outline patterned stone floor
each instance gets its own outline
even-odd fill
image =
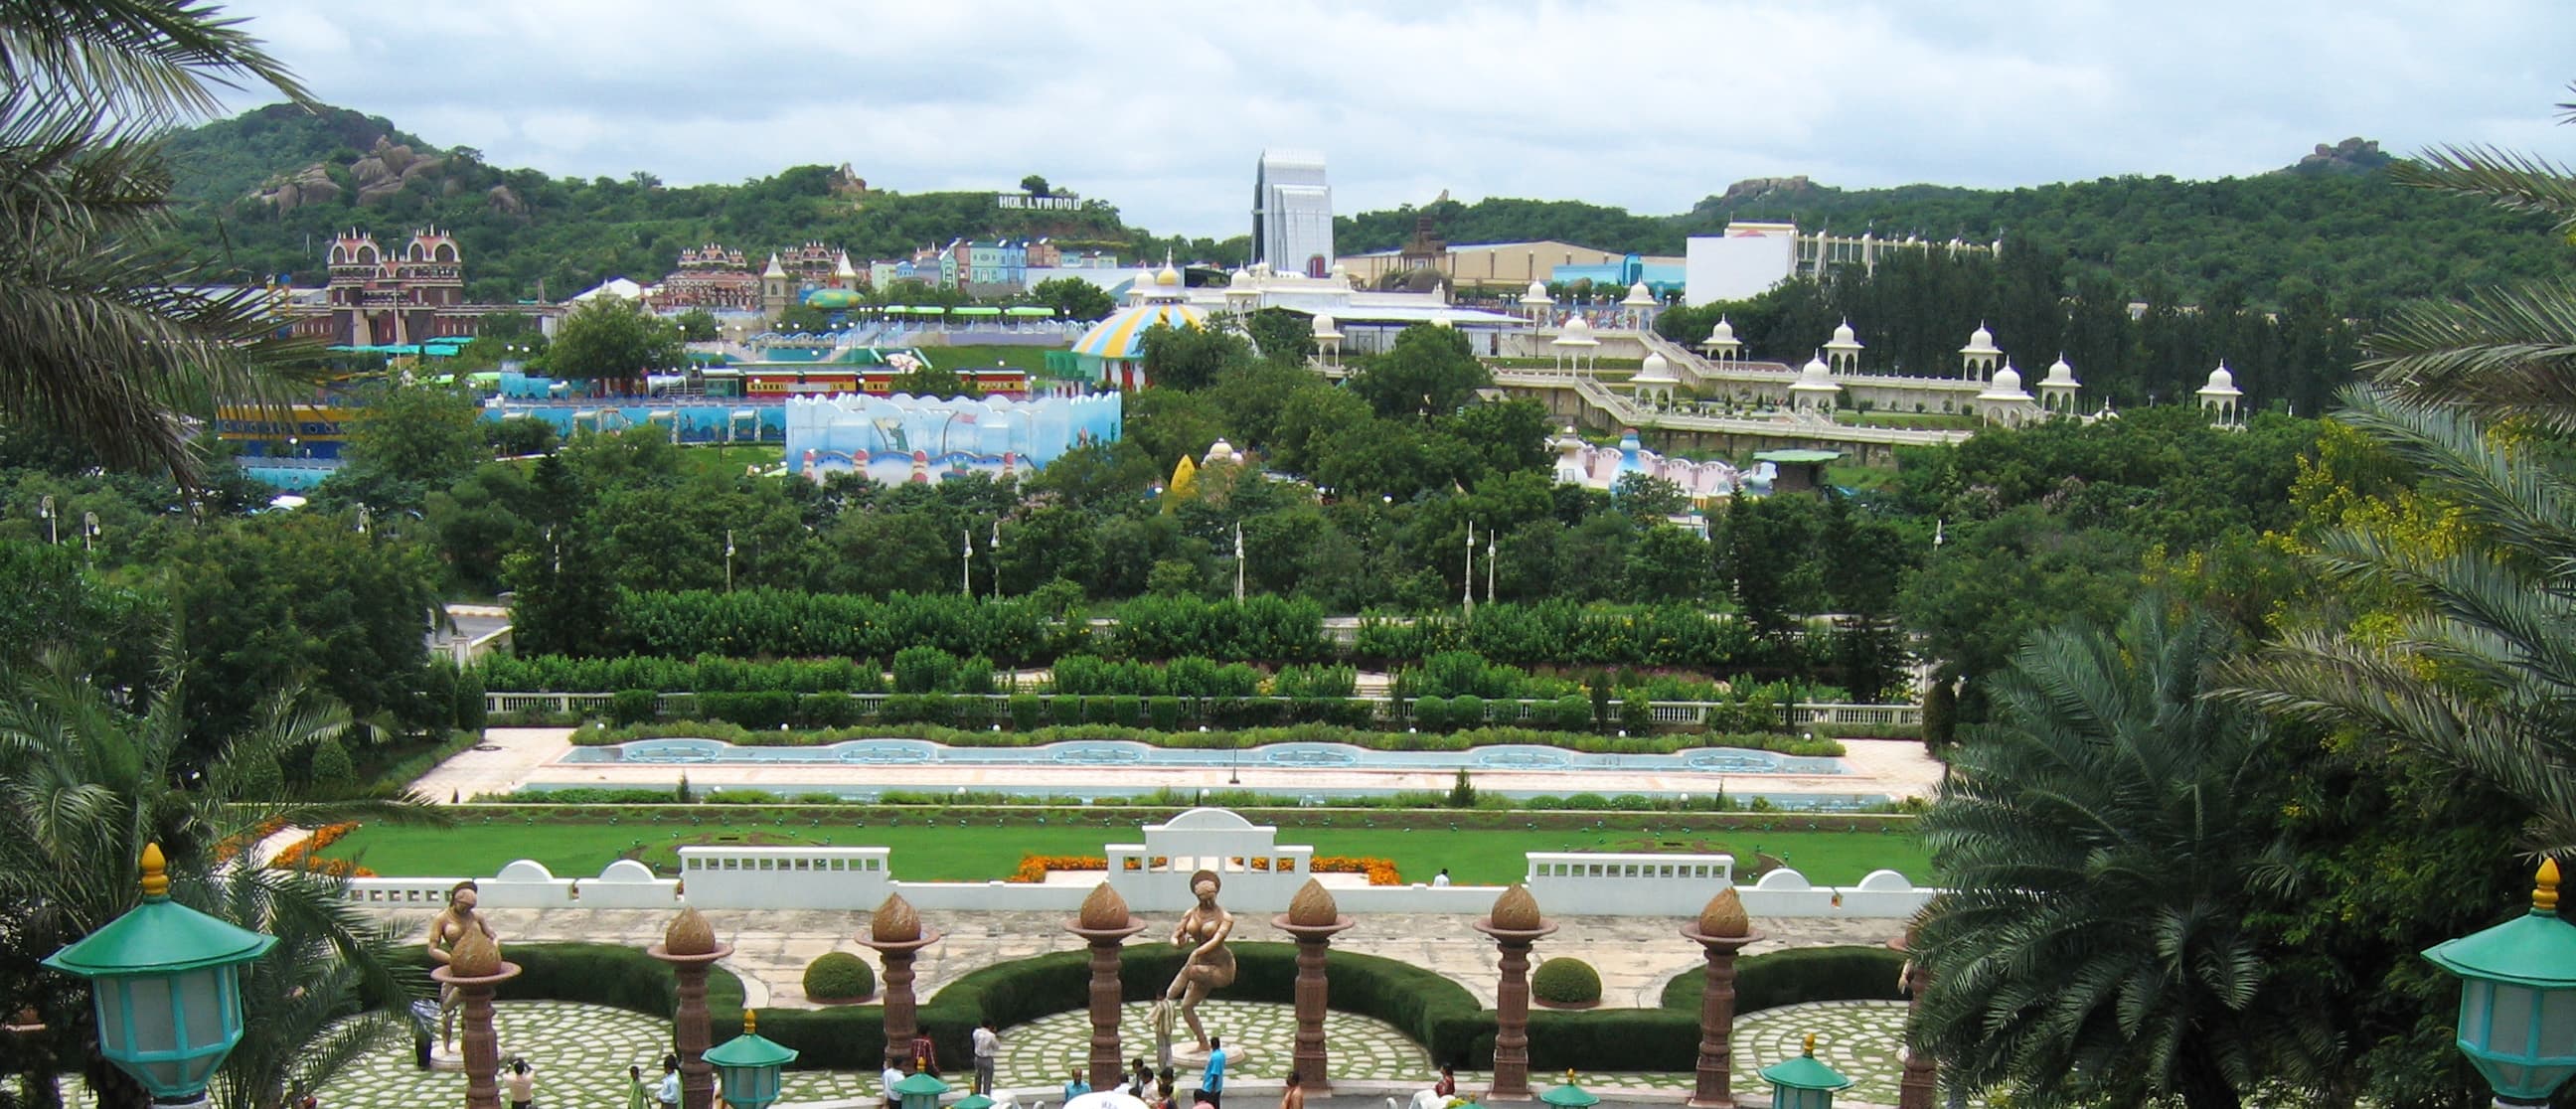
[[[518,1002],[495,1006],[502,1057],[524,1056],[538,1072],[537,1109],[624,1109],[627,1067],[644,1066],[649,1081],[668,1042],[668,1021],[607,1007],[559,1002]],[[1818,1056],[1858,1081],[1842,1102],[1893,1105],[1900,1067],[1894,1046],[1905,1008],[1895,1002],[1824,1002],[1757,1012],[1738,1019],[1734,1037],[1735,1088],[1739,1096],[1763,1090],[1755,1072],[1797,1052],[1803,1035],[1818,1034]],[[325,1109],[414,1109],[463,1101],[463,1075],[415,1070],[407,1044],[374,1052],[318,1091]],[[1051,1102],[1070,1068],[1087,1056],[1088,1022],[1079,1012],[1058,1014],[1002,1030],[1006,1050],[997,1077],[1003,1090],[1043,1090]],[[1429,1082],[1434,1070],[1422,1049],[1389,1024],[1346,1014],[1332,1014],[1328,1028],[1336,1078]],[[1201,1009],[1204,1024],[1240,1051],[1232,1073],[1240,1079],[1275,1080],[1283,1076],[1293,1029],[1292,1009],[1285,1005],[1211,1001]],[[874,1097],[877,1077],[853,1072],[789,1071],[783,1089],[783,1103]],[[1584,1085],[1601,1090],[1682,1091],[1691,1087],[1690,1074],[1584,1073]],[[1143,1028],[1146,1006],[1135,1003],[1122,1013],[1125,1026]],[[1482,1086],[1490,1076],[1461,1073],[1462,1085]],[[1191,1085],[1195,1068],[1183,1064],[1184,1086]]]

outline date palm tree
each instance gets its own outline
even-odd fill
[[[2011,1086],[2018,1104],[2139,1104],[2168,1097],[2194,1109],[2238,1105],[2260,1078],[2295,1081],[2330,1053],[2334,1039],[2273,975],[2246,918],[2281,847],[2262,793],[2263,724],[2251,713],[2201,697],[2208,670],[2229,644],[2221,623],[2200,613],[2174,619],[2151,597],[2134,606],[2114,634],[2085,628],[2056,631],[2028,643],[1992,690],[1997,717],[1959,747],[1949,778],[1922,824],[1949,892],[1926,911],[1916,949],[1932,973],[1910,1038],[1971,1087]]]
[[[156,140],[168,127],[214,110],[216,88],[256,82],[302,100],[301,87],[239,25],[212,5],[176,0],[0,0],[0,420],[53,429],[112,465],[167,470],[186,482],[196,473],[182,411],[208,408],[216,397],[255,402],[273,399],[292,378],[293,345],[283,342],[260,289],[212,293],[192,284],[193,269],[152,247],[171,186]]]
[[[146,842],[163,844],[176,899],[279,938],[279,945],[244,976],[248,1020],[243,1040],[221,1071],[214,1095],[228,1109],[274,1109],[288,1088],[392,1033],[397,1023],[384,1012],[421,993],[420,984],[396,968],[394,937],[340,898],[341,879],[311,870],[273,867],[254,855],[258,839],[276,829],[353,820],[427,820],[432,812],[419,799],[379,797],[311,804],[269,792],[274,776],[241,772],[346,732],[352,724],[344,707],[290,687],[267,698],[249,729],[231,738],[209,773],[185,782],[173,759],[187,730],[177,687],[125,693],[100,688],[57,656],[40,666],[0,674],[0,938],[0,1009],[34,1008],[51,1031],[40,1037],[11,1037],[11,1070],[40,1076],[38,1102],[52,1092],[52,1075],[77,1068],[106,1107],[142,1107],[145,1093],[97,1056],[85,985],[39,967],[34,961],[106,924],[137,902],[138,856]]]

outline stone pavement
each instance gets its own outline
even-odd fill
[[[867,929],[871,913],[819,911],[710,912],[717,935],[736,949],[722,964],[744,980],[748,1000],[755,1006],[802,1007],[801,978],[806,965],[827,951],[848,951],[876,963],[876,958],[852,939]],[[1665,982],[1704,961],[1699,946],[1678,936],[1681,919],[1568,915],[1554,919],[1562,930],[1537,944],[1538,957],[1577,956],[1593,964],[1603,979],[1606,1006],[1658,1006]],[[1443,974],[1462,985],[1487,1006],[1494,1004],[1498,971],[1495,944],[1469,927],[1469,917],[1425,914],[1367,915],[1334,940],[1334,949],[1392,958]],[[919,955],[917,988],[925,999],[969,970],[1081,946],[1058,913],[926,913],[924,923],[945,935]],[[618,944],[640,949],[659,941],[674,913],[666,910],[504,909],[485,912],[504,943],[574,941]],[[1768,917],[1756,923],[1769,937],[1745,950],[1747,954],[1818,945],[1876,945],[1895,935],[1900,921]],[[1286,941],[1267,921],[1245,918],[1238,924],[1237,940]],[[1158,916],[1138,943],[1150,942],[1164,924]],[[407,914],[410,928],[426,927],[426,914]]]
[[[667,1020],[600,1006],[558,1002],[504,1002],[494,1008],[502,1058],[526,1057],[538,1074],[537,1109],[624,1109],[628,1066],[641,1066],[652,1082],[671,1036]],[[1839,1105],[1894,1104],[1899,1066],[1894,1047],[1903,1022],[1903,1005],[1890,1002],[1826,1002],[1767,1010],[1740,1017],[1733,1039],[1736,1094],[1747,1103],[1758,1103],[1763,1089],[1756,1071],[1797,1051],[1805,1033],[1819,1034],[1819,1056],[1858,1081]],[[1435,1068],[1420,1047],[1389,1025],[1337,1012],[1327,1020],[1333,1072],[1345,1093],[1370,1092],[1309,1103],[1320,1109],[1378,1109],[1385,1091],[1400,1091],[1431,1082]],[[408,1043],[376,1049],[318,1091],[325,1109],[411,1109],[462,1102],[464,1076],[415,1069]],[[1001,1030],[1006,1048],[996,1074],[1004,1095],[1024,1105],[1057,1100],[1069,1066],[1087,1056],[1088,1025],[1083,1014],[1069,1011]],[[1271,1105],[1293,1040],[1293,1010],[1286,1005],[1210,1001],[1201,1012],[1209,1028],[1240,1050],[1238,1105]],[[1612,1103],[1675,1105],[1692,1086],[1689,1073],[1586,1073],[1579,1080]],[[873,1073],[789,1070],[781,1102],[789,1104],[846,1101],[874,1105],[879,1081]],[[1491,1080],[1488,1074],[1461,1072],[1461,1086],[1477,1090]],[[1145,1006],[1126,1006],[1124,1020],[1141,1027]],[[1554,1074],[1532,1079],[1538,1089],[1554,1083]],[[1146,1045],[1131,1039],[1131,1057]]]

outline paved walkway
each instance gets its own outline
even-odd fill
[[[537,1072],[539,1109],[624,1109],[628,1066],[642,1066],[649,1081],[658,1077],[657,1059],[669,1049],[669,1022],[624,1010],[564,1002],[505,1002],[495,1006],[501,1058],[526,1057]],[[1755,1072],[1797,1051],[1804,1034],[1819,1034],[1818,1055],[1858,1081],[1838,1105],[1894,1104],[1899,1063],[1894,1048],[1904,1020],[1901,1003],[1827,1002],[1762,1011],[1740,1017],[1734,1034],[1734,1091],[1749,1104],[1765,1089]],[[1377,1109],[1385,1091],[1428,1085],[1435,1069],[1421,1048],[1388,1024],[1337,1012],[1327,1022],[1333,1072],[1345,1095],[1317,1106]],[[372,1051],[321,1088],[318,1095],[328,1109],[406,1109],[462,1102],[463,1075],[417,1070],[407,1043]],[[1004,1096],[1024,1106],[1057,1099],[1068,1069],[1087,1055],[1088,1025],[1082,1013],[1061,1013],[1002,1030],[1006,1049],[996,1074]],[[1209,1027],[1241,1052],[1233,1072],[1245,1106],[1271,1105],[1293,1041],[1293,1009],[1284,1005],[1211,1001],[1202,1012]],[[1615,1103],[1674,1105],[1692,1086],[1688,1073],[1583,1073],[1581,1083]],[[874,1104],[877,1076],[857,1071],[787,1071],[782,1104],[851,1101]],[[1491,1080],[1488,1074],[1461,1072],[1462,1087],[1478,1090]],[[1144,1005],[1128,1005],[1123,1017],[1141,1028]]]
[[[710,912],[718,936],[737,949],[723,964],[743,979],[754,1005],[802,1007],[802,970],[816,957],[838,949],[876,960],[852,938],[866,930],[871,913],[822,911]],[[1667,981],[1702,962],[1701,948],[1678,935],[1679,919],[1569,915],[1554,919],[1562,930],[1537,944],[1537,956],[1576,955],[1593,964],[1603,977],[1605,1005],[1655,1006]],[[1336,949],[1392,958],[1449,976],[1490,1007],[1498,975],[1496,947],[1461,915],[1366,915],[1333,942]],[[985,966],[1083,946],[1065,930],[1061,913],[931,913],[924,922],[945,935],[919,956],[917,987],[925,998],[963,974]],[[669,910],[505,909],[485,911],[506,946],[514,942],[585,941],[642,948],[659,941],[673,914]],[[1900,922],[1817,918],[1765,919],[1758,923],[1768,938],[1746,949],[1747,954],[1820,945],[1876,945],[1895,935]],[[1239,940],[1286,940],[1266,920],[1238,922]],[[426,927],[426,916],[414,911],[404,918],[413,929]]]

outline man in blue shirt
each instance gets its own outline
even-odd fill
[[[1069,1103],[1076,1098],[1092,1092],[1092,1088],[1084,1079],[1084,1072],[1082,1068],[1072,1068],[1070,1080],[1063,1087],[1064,1100]]]
[[[1221,1037],[1210,1037],[1210,1052],[1200,1091],[1200,1100],[1217,1109],[1222,1109],[1221,1100],[1227,1057]]]

